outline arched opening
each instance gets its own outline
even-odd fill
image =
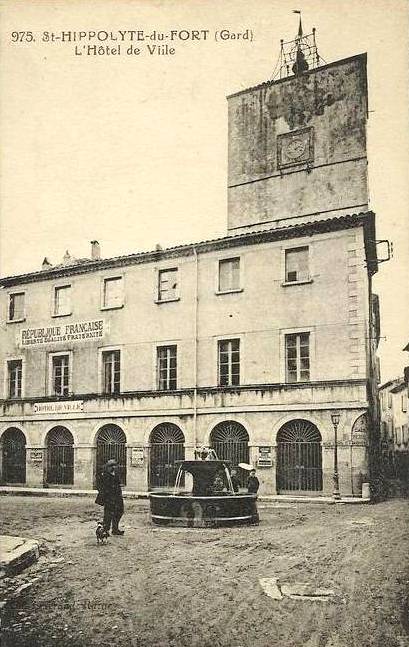
[[[321,435],[317,427],[311,422],[301,419],[297,419],[288,422],[280,429],[277,435],[277,493],[292,493],[297,492],[298,494],[322,491],[322,456]]]
[[[219,459],[229,461],[231,463],[230,467],[235,467],[240,463],[249,463],[249,436],[244,426],[239,423],[232,421],[225,421],[216,425],[212,431],[210,437],[210,442],[211,446],[216,452]],[[238,469],[238,477],[243,487],[247,484],[248,473]]]
[[[98,430],[96,441],[97,448],[96,457],[96,465],[97,475],[101,472],[104,465],[108,460],[113,459],[117,461],[119,468],[118,470],[120,479],[122,485],[126,485],[127,470],[126,453],[126,435],[120,427],[114,424],[106,424]]]
[[[25,483],[26,479],[26,439],[24,433],[17,428],[9,428],[4,433],[1,440],[2,448],[2,480],[6,483]]]
[[[174,486],[179,466],[176,461],[184,460],[185,456],[185,440],[184,435],[180,428],[174,423],[161,423],[152,430],[150,437],[149,466],[149,488],[160,487],[168,488]]]
[[[62,426],[56,426],[48,432],[46,440],[47,455],[46,470],[46,483],[52,485],[72,485],[74,482],[74,441],[71,432],[66,428]]]

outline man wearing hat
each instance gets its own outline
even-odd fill
[[[98,494],[95,503],[104,507],[104,517],[103,521],[104,529],[108,532],[112,529],[112,535],[123,536],[125,531],[119,530],[118,525],[124,511],[124,506],[121,485],[118,470],[118,462],[114,459],[110,459],[104,466],[97,484],[98,490]]]

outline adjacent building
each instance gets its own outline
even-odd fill
[[[378,439],[376,348],[379,337],[379,305],[372,291],[372,276],[377,270],[375,217],[368,207],[366,135],[367,107],[366,56],[362,54],[324,66],[294,66],[294,73],[229,96],[228,232],[224,238],[106,259],[94,240],[89,259],[74,259],[67,253],[61,264],[53,266],[45,259],[41,270],[0,279],[0,365],[2,389],[0,428],[3,483],[93,488],[97,470],[110,456],[119,459],[125,488],[140,491],[173,485],[179,459],[192,456],[196,446],[209,445],[234,464],[251,461],[259,470],[262,494],[331,494],[333,490],[334,427],[331,414],[340,413],[337,450],[341,494],[360,496],[362,482],[370,480]],[[295,40],[296,51],[302,51],[302,40]]]
[[[386,476],[392,479],[397,478],[409,484],[409,424],[408,389],[403,378],[399,378],[391,380],[380,386],[379,391],[381,411],[381,437],[383,452],[383,464]]]

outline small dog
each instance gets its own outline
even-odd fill
[[[108,531],[104,528],[102,523],[98,521],[96,529],[96,534],[97,544],[99,545],[100,543],[103,544],[107,542],[107,539],[109,535]]]

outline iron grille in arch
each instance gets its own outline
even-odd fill
[[[211,435],[212,442],[243,442],[247,443],[249,439],[248,434],[244,426],[239,423],[227,421],[220,423],[212,430]]]
[[[149,460],[149,487],[173,487],[175,483],[176,477],[179,467],[178,461],[184,460],[185,454],[184,435],[180,428],[174,423],[161,423],[152,430],[150,437]]]
[[[47,446],[71,446],[74,442],[73,437],[70,431],[64,427],[60,426],[56,426],[48,433],[47,440]]]
[[[295,419],[283,425],[277,436],[277,493],[297,493],[318,492],[322,490],[322,457],[321,436],[319,431],[315,425],[307,420]]]
[[[24,434],[19,428],[9,427],[4,433],[2,437],[2,443],[5,445],[14,444],[24,446],[26,445],[26,439]]]
[[[282,443],[301,442],[321,442],[321,435],[316,426],[312,423],[308,421],[300,419],[296,419],[285,424],[280,430],[277,437],[277,441]]]
[[[46,465],[46,483],[56,485],[72,485],[74,481],[74,450],[73,445],[74,441],[71,432],[66,428],[62,426],[57,426],[49,431],[47,438]]]
[[[126,438],[125,434],[121,428],[115,425],[105,425],[98,431],[97,440],[97,444],[126,444]]]
[[[122,429],[118,426],[113,424],[107,424],[100,428],[97,435],[96,468],[97,482],[98,484],[98,478],[106,462],[111,459],[115,459],[118,464],[119,474],[120,480],[122,485],[126,485],[126,478],[127,474],[126,463],[127,452],[126,445],[126,436]]]
[[[2,443],[3,480],[7,483],[24,483],[26,479],[26,439],[24,433],[17,428],[11,427],[5,431],[1,439]]]
[[[162,423],[155,427],[152,432],[150,440],[151,444],[184,443],[185,440],[184,435],[180,428],[176,424],[170,423]]]
[[[219,459],[229,461],[232,467],[237,467],[239,463],[249,463],[249,448],[248,446],[249,436],[244,426],[239,423],[232,421],[224,421],[215,426],[211,433],[211,446],[215,451]],[[248,474],[243,470],[239,470],[238,477],[242,487],[246,487]]]

